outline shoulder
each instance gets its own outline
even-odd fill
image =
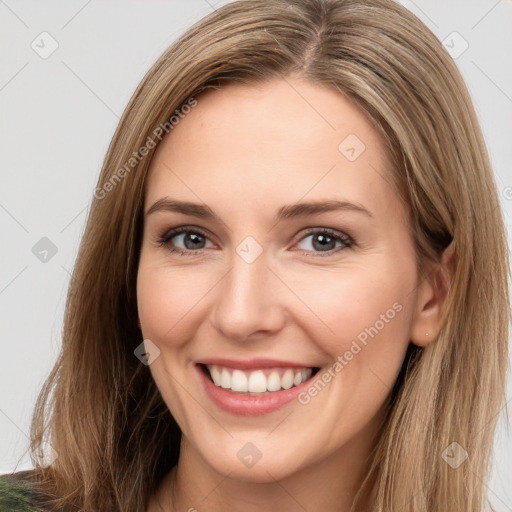
[[[37,510],[34,500],[35,486],[31,479],[31,471],[22,471],[22,472],[0,475],[0,512],[36,512]]]

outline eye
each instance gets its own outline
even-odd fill
[[[324,256],[330,255],[346,248],[350,248],[353,244],[353,239],[344,233],[324,228],[310,230],[306,236],[301,239],[297,246],[301,250],[311,252],[324,253],[326,254],[319,254],[320,256]]]
[[[178,228],[174,228],[163,233],[158,239],[158,245],[165,246],[172,253],[191,256],[199,254],[205,249],[213,247],[214,245],[205,233],[201,229],[184,226]],[[312,252],[319,256],[329,256],[353,245],[353,239],[344,233],[325,228],[312,228],[307,233],[296,245],[297,249],[310,253]]]
[[[192,229],[187,227],[180,227],[165,232],[158,240],[159,245],[164,245],[173,253],[178,253],[182,255],[192,255],[201,251],[214,245],[204,233],[196,228]]]

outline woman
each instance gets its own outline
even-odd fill
[[[200,21],[166,51],[144,78],[127,107],[106,156],[69,291],[61,355],[37,402],[32,432],[34,456],[48,440],[57,457],[49,466],[36,459],[35,471],[14,476],[31,482],[32,500],[45,510],[158,511],[276,510],[469,511],[486,509],[485,484],[496,418],[504,399],[509,313],[507,247],[497,194],[485,146],[467,90],[454,63],[433,34],[407,10],[389,0],[242,0],[228,4]]]

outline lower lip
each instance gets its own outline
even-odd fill
[[[264,395],[254,396],[235,393],[227,390],[214,384],[205,373],[201,366],[197,365],[197,369],[206,391],[211,400],[221,409],[232,414],[246,416],[255,416],[267,414],[278,410],[295,399],[304,390],[311,384],[312,377],[299,385],[286,390],[277,391]]]

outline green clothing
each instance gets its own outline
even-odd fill
[[[33,484],[29,481],[16,478],[11,475],[0,475],[0,512],[38,512],[33,502]]]

